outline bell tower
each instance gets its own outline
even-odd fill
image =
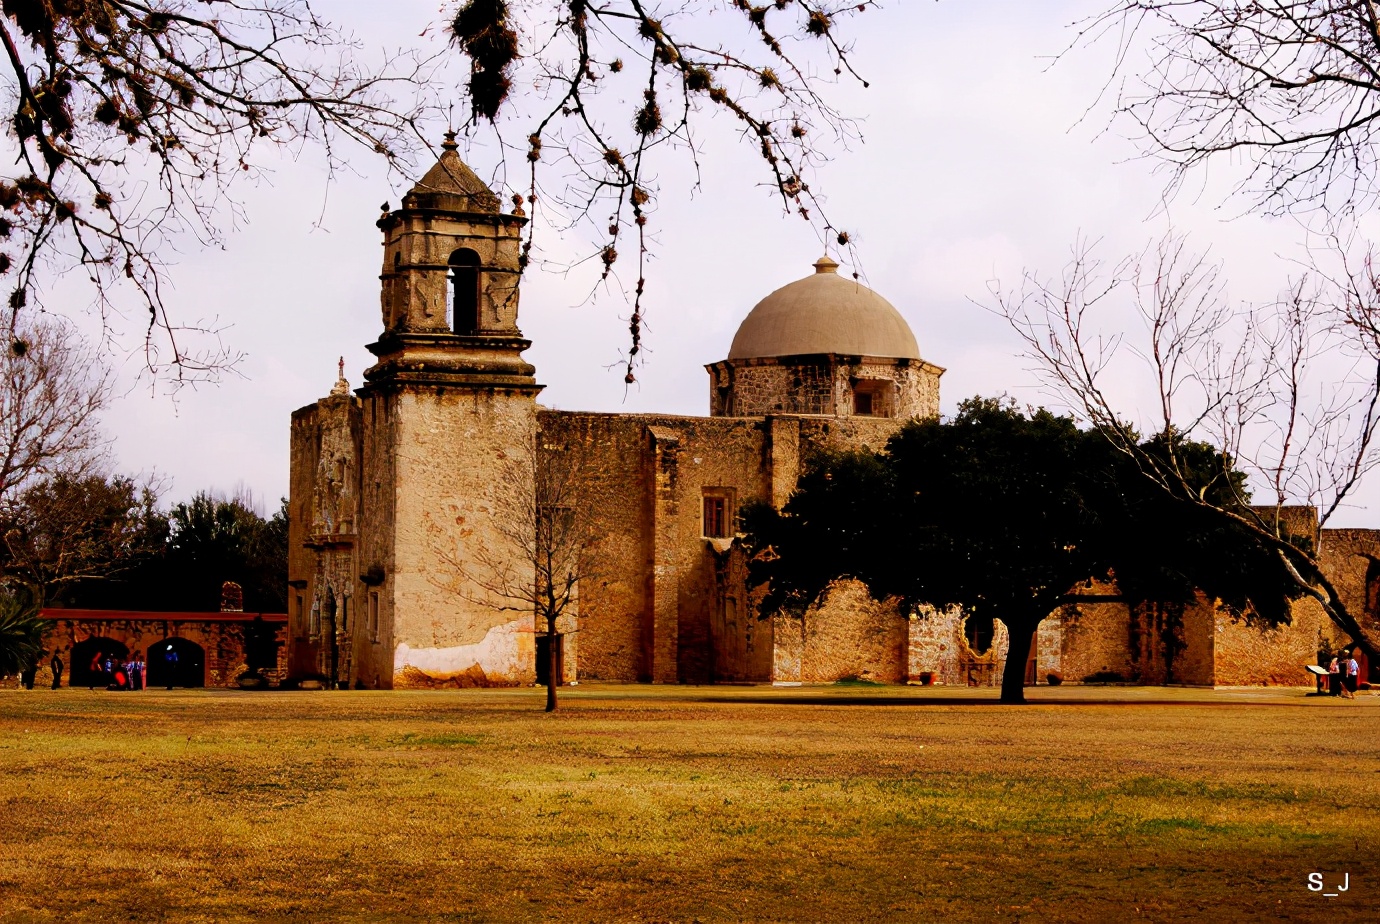
[[[362,401],[362,483],[360,487],[359,618],[353,629],[359,673],[368,686],[514,685],[534,679],[532,616],[493,598],[493,563],[523,561],[500,517],[523,500],[509,496],[532,482],[520,469],[534,457],[537,383],[521,353],[530,346],[518,327],[519,256],[524,215],[502,213],[499,199],[458,156],[453,134],[448,134],[438,161],[404,197],[401,207],[380,217],[384,251],[381,293],[382,334],[368,348],[377,358],[358,393]]]
[[[384,262],[381,278],[382,336],[369,348],[380,361],[364,374],[369,383],[387,381],[485,385],[537,391],[533,367],[519,356],[530,345],[517,326],[522,214],[502,214],[498,198],[458,156],[453,133],[448,133],[440,159],[403,199],[402,208],[384,214],[377,223],[384,234]]]

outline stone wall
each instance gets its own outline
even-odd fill
[[[1305,665],[1317,663],[1319,640],[1326,638],[1330,624],[1317,602],[1306,598],[1295,602],[1292,609],[1292,623],[1271,629],[1244,619],[1235,619],[1219,607],[1215,613],[1215,684],[1223,686],[1269,685],[1312,686],[1311,676],[1305,672]]]
[[[438,388],[403,391],[392,400],[394,499],[392,570],[384,578],[392,602],[393,687],[504,686],[534,682],[533,614],[506,591],[520,592],[530,581],[531,564],[497,522],[525,515],[532,491],[536,409],[530,396],[493,391]]]
[[[738,417],[764,416],[771,414],[833,414],[835,401],[833,372],[829,363],[821,358],[811,357],[807,361],[771,360],[727,361],[711,366],[711,416]]]
[[[1071,682],[1080,682],[1094,674],[1116,673],[1129,680],[1136,671],[1129,644],[1129,611],[1124,603],[1107,601],[1081,602],[1061,608],[1059,618],[1063,634],[1061,660],[1064,679]]]
[[[926,604],[918,608],[915,614],[910,617],[907,645],[907,680],[919,682],[924,674],[930,675],[932,682],[942,684],[958,684],[966,681],[961,674],[959,663],[964,648],[963,615],[956,609],[938,610]]]
[[[1380,638],[1380,577],[1380,530],[1362,529],[1324,529],[1320,536],[1320,564],[1338,593],[1348,612],[1370,631]],[[1329,647],[1334,649],[1347,641],[1342,631],[1329,620],[1321,627]]]
[[[290,671],[296,676],[323,675],[348,682],[352,678],[355,649],[352,620],[354,601],[359,599],[355,544],[359,538],[363,434],[360,402],[341,379],[330,396],[293,413],[291,426],[288,573]]]
[[[703,534],[703,500],[706,490],[729,499],[731,518],[745,502],[769,498],[765,421],[753,418],[690,418],[656,415],[588,414],[542,410],[538,418],[543,442],[556,442],[580,458],[581,504],[592,513],[596,538],[591,550],[590,577],[580,586],[581,677],[590,679],[710,682],[715,679],[766,679],[766,650],[759,643],[762,628],[749,620],[744,568],[720,562],[722,553]]]
[[[853,579],[832,584],[821,603],[806,612],[803,623],[803,644],[800,680],[814,683],[831,682],[843,679],[858,679],[888,683],[905,683],[909,678],[909,621],[899,610],[895,600],[873,600],[864,585]]]
[[[710,374],[710,416],[764,416],[774,414],[790,414],[850,417],[854,414],[854,392],[859,383],[892,382],[892,387],[877,415],[903,419],[938,416],[939,406],[939,380],[944,370],[920,360],[887,360],[825,354],[819,355],[721,361],[706,367]]]
[[[691,683],[765,681],[782,672],[814,679],[864,675],[906,680],[906,621],[894,610],[857,599],[851,591],[833,595],[807,619],[798,667],[777,669],[776,622],[757,619],[755,596],[746,585],[746,566],[728,538],[705,537],[702,502],[707,493],[729,498],[732,516],[748,501],[784,503],[794,488],[802,461],[813,448],[883,444],[899,421],[873,418],[698,418],[540,411],[538,421],[543,444],[559,445],[580,459],[581,506],[591,511],[596,539],[590,551],[591,564],[580,588],[580,678]],[[838,651],[831,654],[824,638],[838,642]]]
[[[361,428],[364,435],[361,448],[361,468],[367,475],[361,478],[359,495],[361,499],[360,526],[355,563],[357,576],[368,576],[369,583],[359,580],[356,593],[360,601],[353,633],[354,680],[371,689],[387,688],[392,685],[394,672],[394,629],[397,613],[395,593],[397,584],[391,577],[396,572],[395,525],[400,488],[396,480],[395,464],[399,445],[396,408],[398,400],[397,394],[380,393],[371,395],[362,402]]]
[[[46,655],[41,662],[35,686],[51,686],[50,658],[53,651],[58,650],[65,665],[64,687],[71,675],[73,646],[95,638],[109,639],[124,645],[130,657],[147,654],[150,647],[168,638],[179,638],[199,646],[204,654],[204,686],[234,687],[238,677],[247,670],[242,626],[254,618],[255,614],[237,614],[159,613],[111,611],[108,617],[91,617],[92,611],[82,611],[81,618],[63,618],[60,610],[44,612],[53,622],[53,628],[45,638]],[[285,621],[280,613],[264,621],[275,630],[279,645],[277,667],[261,672],[274,683],[286,678]]]

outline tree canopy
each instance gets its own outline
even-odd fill
[[[129,478],[89,476],[78,478],[59,476],[36,484],[5,517],[4,554],[0,564],[6,583],[50,604],[82,608],[206,612],[220,609],[222,585],[229,580],[241,585],[245,612],[284,612],[286,607],[288,520],[285,506],[265,520],[244,500],[203,492],[165,511],[159,506],[153,486],[138,486]]]
[[[975,399],[964,402],[953,420],[911,420],[889,440],[885,450],[823,453],[811,459],[797,489],[780,513],[760,505],[744,514],[752,584],[766,583],[762,614],[781,609],[798,612],[819,600],[832,581],[851,577],[863,582],[875,598],[898,597],[904,606],[959,607],[967,616],[1000,619],[1009,629],[1010,642],[1002,689],[1003,701],[1022,702],[1025,666],[1035,629],[1081,582],[1114,579],[1130,605],[1148,602],[1184,606],[1201,591],[1240,615],[1275,623],[1289,620],[1289,602],[1300,593],[1282,572],[1272,551],[1250,535],[1160,491],[1103,435],[1043,409],[1024,414],[1007,400]],[[1239,497],[1242,477],[1223,454],[1204,444],[1177,445],[1202,492]],[[1167,435],[1144,442],[1150,453],[1182,441]]]

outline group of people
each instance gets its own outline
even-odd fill
[[[1344,649],[1337,652],[1328,665],[1328,691],[1330,695],[1354,699],[1359,683],[1360,665],[1354,654]]]
[[[147,665],[139,651],[128,657],[96,650],[87,666],[85,679],[90,689],[102,686],[109,690],[142,690],[146,688]],[[163,666],[167,668],[168,690],[175,688],[172,679],[175,675],[179,660],[177,652],[171,645],[167,645],[159,656]],[[49,661],[52,690],[60,689],[66,667],[58,650],[54,650]],[[36,661],[20,672],[19,679],[21,687],[33,690],[39,666]],[[77,682],[79,675],[78,666],[74,663],[72,680]]]
[[[94,690],[98,677],[105,677],[107,690],[143,690],[145,686],[146,663],[137,652],[127,660],[108,654],[102,659],[98,652],[93,658],[90,668],[92,681],[90,685]]]

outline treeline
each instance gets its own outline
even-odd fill
[[[7,589],[46,606],[165,611],[214,611],[220,608],[222,583],[232,580],[243,588],[243,609],[248,612],[284,612],[286,605],[288,519],[286,501],[268,519],[256,512],[248,496],[226,497],[207,490],[168,508],[161,506],[156,485],[121,476],[59,474],[38,480],[19,492],[0,514],[0,574]]]

